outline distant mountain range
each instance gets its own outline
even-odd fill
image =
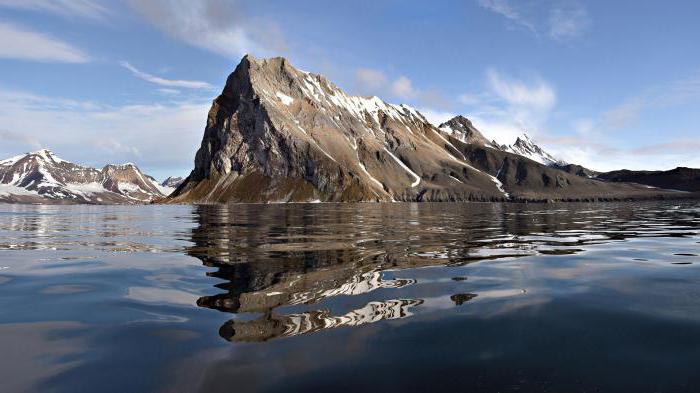
[[[177,181],[169,178],[169,182],[160,184],[151,177],[142,173],[136,165],[130,163],[118,165],[107,165],[101,169],[97,169],[78,165],[59,158],[49,150],[44,149],[0,161],[0,202],[23,203],[41,203],[58,204],[75,203],[98,204],[125,204],[144,203],[164,198],[174,190]]]
[[[194,170],[167,200],[174,203],[330,201],[578,201],[684,197],[686,192],[657,189],[638,184],[606,181],[593,171],[558,159],[537,145],[525,134],[510,145],[501,145],[484,137],[466,117],[458,116],[436,127],[414,108],[386,103],[377,97],[350,96],[324,77],[296,69],[284,58],[261,59],[245,56],[227,81],[222,93],[214,101],[209,113],[202,143],[196,155]]]

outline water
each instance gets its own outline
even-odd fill
[[[321,204],[204,206],[0,206],[0,391],[117,392],[198,391],[387,391],[562,392],[683,392],[700,390],[700,245],[700,202],[652,202],[648,203],[533,205],[497,204]]]

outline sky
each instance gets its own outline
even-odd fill
[[[460,114],[470,118],[487,137],[511,144],[523,131],[556,156],[597,170],[630,169],[669,169],[679,166],[700,167],[700,30],[698,1],[463,0],[427,1],[385,0],[359,1],[123,0],[0,0],[0,159],[47,147],[68,161],[98,167],[110,163],[133,162],[156,178],[188,175],[202,137],[210,104],[244,54],[266,57],[283,56],[300,69],[324,75],[351,94],[376,95],[389,102],[413,105],[435,124]]]

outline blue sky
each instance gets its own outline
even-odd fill
[[[46,147],[68,160],[98,167],[111,162],[134,162],[156,177],[188,174],[201,139],[209,105],[245,52],[264,57],[282,55],[303,70],[324,74],[350,93],[379,96],[390,102],[412,104],[436,123],[458,113],[473,119],[486,135],[508,144],[525,129],[536,141],[562,158],[597,169],[669,169],[680,165],[699,167],[700,79],[700,1],[469,0],[432,2],[418,1],[226,1],[161,0],[137,1],[56,0],[0,0],[0,158]]]

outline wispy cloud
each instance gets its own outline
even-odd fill
[[[391,93],[396,97],[401,98],[399,99],[409,100],[414,98],[418,95],[418,91],[413,87],[413,83],[408,77],[404,76],[400,76],[392,82],[390,89]]]
[[[201,81],[181,80],[174,80],[162,78],[142,71],[125,61],[121,61],[120,65],[128,70],[137,77],[144,80],[161,86],[194,89],[213,89],[212,85],[206,82]]]
[[[603,116],[602,122],[605,127],[613,129],[622,129],[630,126],[636,123],[643,112],[647,110],[676,106],[684,104],[692,100],[700,98],[700,71],[694,75],[667,83],[652,87],[637,95],[629,98],[619,105],[606,112]]]
[[[385,86],[387,79],[386,75],[382,71],[366,68],[360,68],[355,71],[355,88],[360,94],[367,95],[377,94],[377,92],[381,90]]]
[[[28,147],[32,149],[41,149],[41,144],[38,139],[19,132],[13,132],[8,130],[4,130],[0,129],[0,139],[2,139],[4,143],[9,144],[17,144],[23,147]]]
[[[515,23],[533,32],[537,32],[536,26],[523,15],[507,0],[478,0],[478,4],[482,7],[488,10],[498,14]]]
[[[0,54],[1,58],[48,62],[83,63],[90,61],[90,57],[86,53],[70,44],[45,34],[27,29],[17,25],[8,23],[0,22]]]
[[[476,0],[481,7],[504,17],[513,25],[523,28],[538,36],[546,36],[557,41],[564,41],[581,36],[590,25],[590,19],[586,8],[579,0],[551,1],[523,1],[501,0]]]
[[[534,83],[529,85],[522,81],[514,79],[509,79],[494,69],[487,70],[487,78],[490,89],[495,95],[513,107],[525,107],[537,109],[549,110],[556,102],[556,94],[553,88],[546,82],[538,78]]]
[[[139,104],[116,106],[102,106],[87,102],[64,99],[57,97],[47,97],[19,91],[0,89],[0,123],[6,135],[22,136],[25,140],[14,143],[0,143],[0,157],[12,156],[27,151],[33,141],[40,141],[42,147],[53,149],[64,158],[80,163],[98,166],[111,162],[134,161],[157,176],[163,177],[173,170],[178,174],[186,173],[191,168],[195,152],[200,142],[210,104],[209,100],[195,101],[188,100],[174,101],[168,104]]]
[[[253,16],[247,13],[244,2],[231,0],[203,0],[199,1],[183,0],[128,0],[128,5],[154,26],[172,37],[193,46],[208,50],[226,57],[239,57],[247,53],[252,53],[262,56],[284,52],[288,46],[281,31],[273,21]]]
[[[46,12],[69,17],[75,16],[95,19],[99,19],[107,15],[108,11],[103,2],[99,2],[92,0],[0,0],[0,7],[42,12]]]
[[[588,27],[590,23],[587,10],[582,4],[575,2],[570,2],[557,5],[551,11],[549,17],[549,29],[548,33],[551,38],[560,41],[581,36]]]
[[[526,81],[506,75],[495,69],[488,69],[485,74],[483,91],[476,93],[471,92],[460,95],[457,99],[470,110],[468,115],[487,137],[494,139],[502,144],[511,143],[525,131],[536,136],[543,135],[544,129],[551,112],[557,104],[557,96],[556,91],[552,85],[540,77],[536,77]]]
[[[700,149],[700,141],[693,139],[681,138],[664,143],[638,147],[633,150],[633,154],[648,155],[666,154],[689,153],[696,154]]]

